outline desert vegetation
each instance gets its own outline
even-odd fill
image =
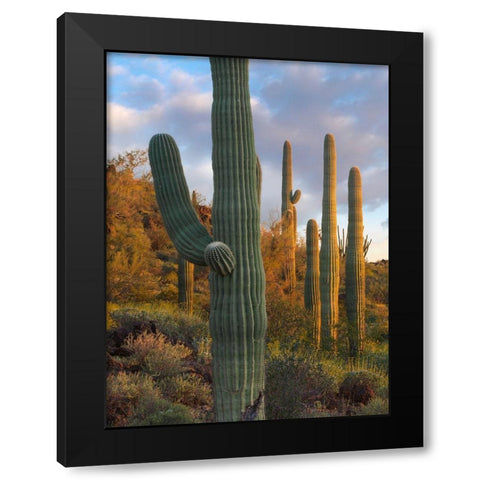
[[[260,224],[261,162],[256,155],[248,86],[248,60],[216,58],[211,60],[213,91],[212,119],[214,190],[212,205],[198,191],[191,195],[184,177],[179,151],[174,139],[165,133],[153,136],[148,151],[129,151],[107,162],[107,300],[106,339],[107,373],[106,423],[110,427],[357,415],[388,414],[388,260],[372,263],[365,260],[370,242],[363,232],[361,172],[352,167],[349,182],[349,206],[347,238],[340,239],[336,213],[336,155],[334,135],[326,134],[323,155],[324,168],[321,229],[315,218],[308,222],[306,239],[297,234],[297,208],[301,208],[300,191],[292,189],[294,164],[291,143],[286,139],[283,152],[282,185],[278,185],[281,214],[265,224]]]

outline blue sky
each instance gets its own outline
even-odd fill
[[[293,154],[293,189],[302,189],[302,197],[297,206],[299,235],[303,235],[309,217],[321,221],[323,169],[323,140],[326,133],[335,135],[337,150],[337,211],[340,229],[347,228],[348,171],[353,165],[360,168],[363,182],[365,234],[374,239],[367,256],[370,261],[388,257],[388,66],[380,66],[264,60],[251,59],[250,64],[250,88],[256,147],[263,169],[262,203],[262,223],[280,215],[281,172],[283,143],[287,139],[291,142]],[[150,138],[157,133],[169,133],[175,138],[180,150],[189,188],[201,192],[210,202],[213,192],[213,174],[211,168],[211,132],[210,123],[212,88],[208,58],[179,56],[109,53],[107,59],[107,154],[109,158],[131,149],[146,149]]]

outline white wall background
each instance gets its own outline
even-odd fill
[[[480,318],[478,307],[480,264],[475,252],[479,220],[479,113],[480,109],[478,47],[478,20],[473,1],[425,2],[414,0],[387,2],[381,0],[312,2],[306,0],[266,2],[247,0],[236,2],[199,0],[167,2],[141,0],[106,2],[87,0],[51,0],[47,2],[21,1],[4,3],[1,16],[0,93],[1,142],[0,225],[1,338],[0,409],[0,475],[8,479],[36,477],[55,479],[64,478],[118,479],[134,474],[137,478],[208,479],[272,478],[396,479],[434,477],[478,478],[479,416],[479,356]],[[341,27],[421,31],[425,32],[425,71],[426,335],[426,448],[413,450],[333,454],[72,469],[67,470],[55,463],[55,261],[55,226],[56,18],[65,11]]]

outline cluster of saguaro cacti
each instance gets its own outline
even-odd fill
[[[263,397],[265,378],[264,364],[266,321],[265,296],[265,277],[260,249],[259,172],[255,150],[248,80],[248,59],[211,57],[210,61],[213,86],[212,127],[214,190],[212,211],[213,239],[198,219],[190,200],[177,146],[169,135],[156,135],[150,140],[149,153],[157,199],[167,231],[180,254],[193,263],[210,266],[210,329],[212,341],[214,403],[217,422],[264,419],[264,404]]]
[[[349,350],[350,356],[356,356],[363,351],[365,336],[365,261],[364,252],[362,200],[362,186],[360,170],[356,167],[352,167],[349,173],[348,184],[348,222],[345,275],[346,287],[346,306],[348,325],[348,330]]]
[[[295,204],[299,201],[301,194],[300,190],[293,191],[292,147],[288,140],[284,142],[283,152],[282,175],[282,202],[281,206],[282,222],[282,234],[285,244],[286,255],[284,267],[284,273],[287,286],[287,292],[291,292],[295,289],[296,283],[296,272],[295,255],[297,232],[297,214]]]
[[[336,156],[335,141],[333,135],[327,134],[324,140],[324,167],[322,213],[322,237],[320,253],[320,287],[321,309],[321,337],[322,347],[327,350],[335,350],[336,346],[338,319],[339,266],[339,252],[337,240],[336,188]]]
[[[307,310],[312,312],[313,322],[313,333],[315,344],[320,347],[321,337],[321,317],[320,294],[320,279],[319,256],[319,241],[318,224],[314,219],[310,219],[307,224],[306,237],[306,270],[304,286],[304,305]]]

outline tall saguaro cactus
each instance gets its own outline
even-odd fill
[[[286,256],[284,269],[288,292],[292,292],[295,288],[296,283],[295,260],[297,217],[295,204],[299,201],[301,194],[300,190],[293,191],[293,183],[292,150],[290,142],[288,140],[284,142],[283,152],[282,175],[282,203],[281,207],[282,217],[282,235],[285,242]]]
[[[217,422],[264,419],[264,393],[265,374],[264,367],[266,320],[265,297],[265,278],[260,247],[259,179],[255,151],[248,79],[248,60],[237,58],[210,58],[213,87],[212,124],[214,188],[212,213],[213,239],[197,218],[190,201],[178,150],[172,138],[167,135],[155,135],[150,142],[149,152],[158,203],[168,232],[178,251],[188,260],[201,265],[207,264],[211,267],[210,280],[211,303],[210,312],[210,329],[212,340],[214,402]]]
[[[346,305],[348,324],[348,328],[349,348],[350,356],[356,356],[363,351],[365,336],[365,261],[364,252],[362,198],[362,184],[360,170],[356,167],[352,167],[349,173],[348,186],[348,221],[346,259]]]
[[[324,141],[324,167],[322,213],[322,237],[320,253],[320,278],[321,306],[322,346],[327,350],[336,350],[338,316],[339,270],[339,253],[337,239],[336,189],[336,157],[335,140],[333,134],[326,134]]]
[[[320,291],[319,245],[318,223],[313,219],[310,219],[307,224],[306,239],[306,270],[304,288],[304,304],[306,309],[312,312],[313,320],[313,330],[315,343],[319,348],[321,340],[321,314]]]

